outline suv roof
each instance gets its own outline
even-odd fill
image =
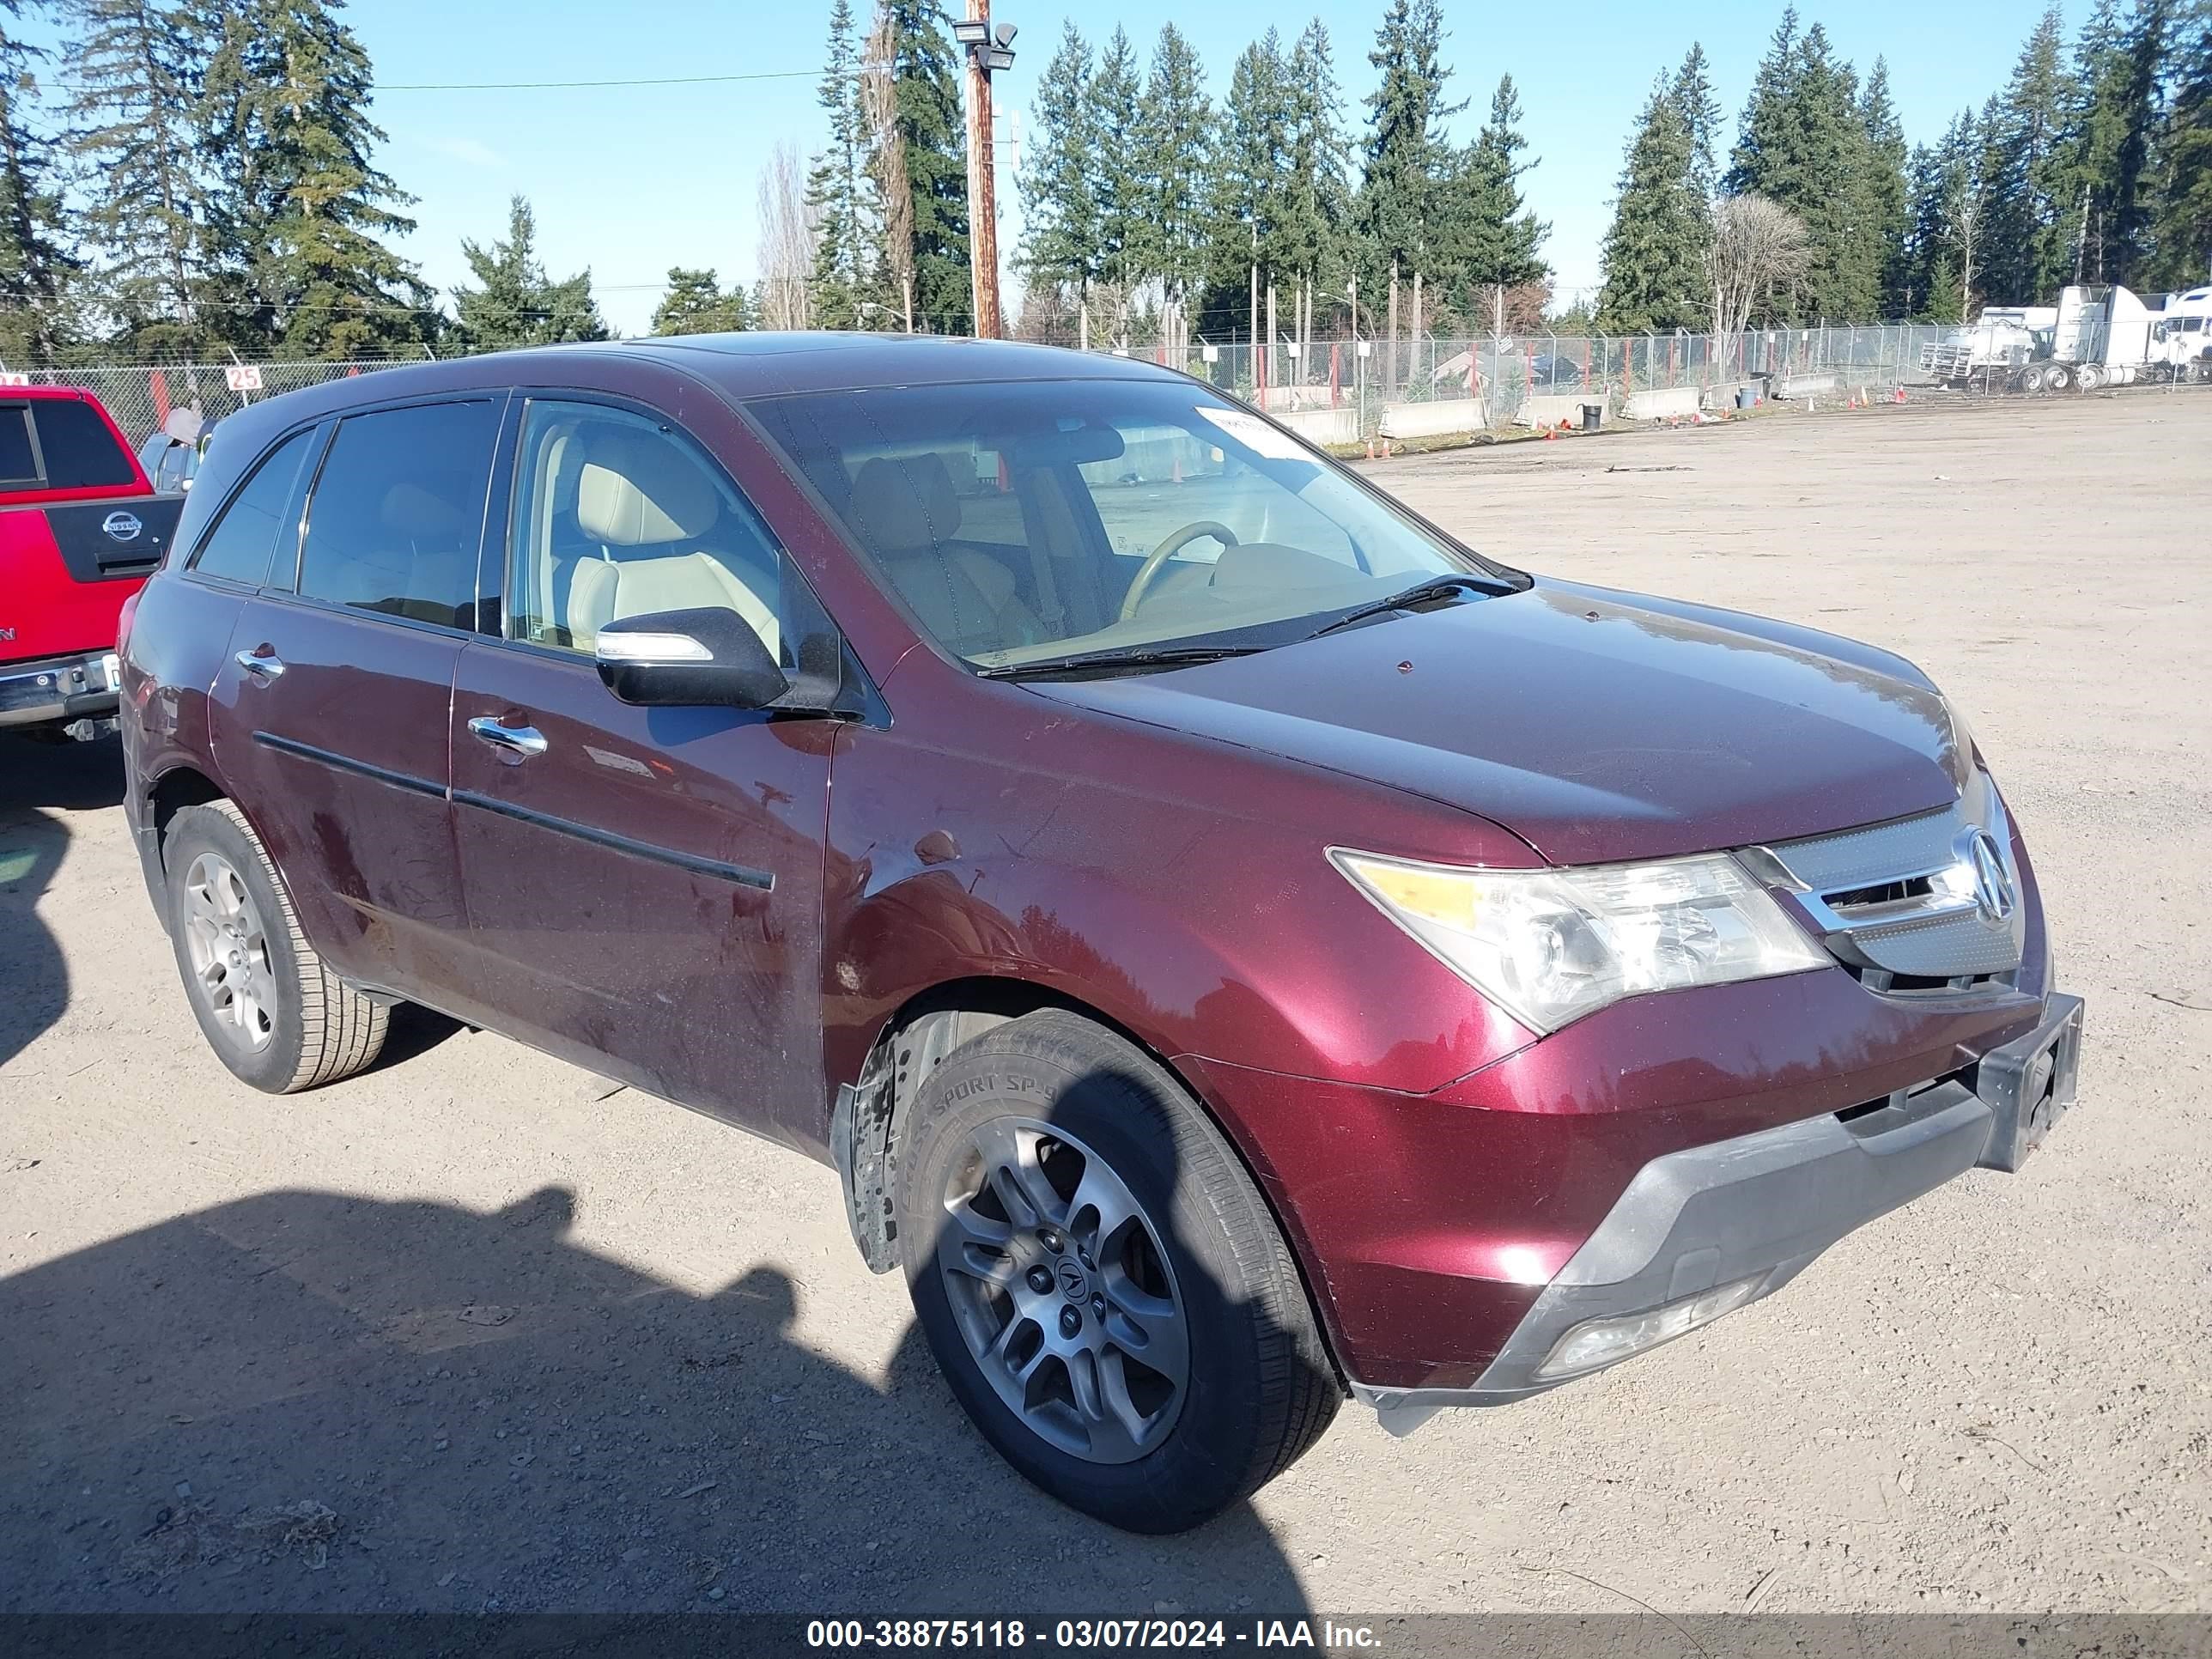
[[[945,337],[858,333],[750,331],[571,343],[400,365],[323,383],[251,404],[221,423],[231,446],[258,448],[282,427],[390,400],[538,383],[558,386],[568,382],[580,356],[675,368],[709,385],[733,402],[787,394],[915,386],[1078,380],[1186,380],[1177,372],[1133,359],[1050,346]]]

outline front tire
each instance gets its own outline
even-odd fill
[[[1261,1195],[1227,1142],[1170,1074],[1136,1047],[1074,1013],[1048,1009],[996,1027],[950,1055],[924,1082],[898,1161],[898,1210],[903,1261],[919,1323],[955,1395],[987,1439],[1025,1478],[1070,1506],[1127,1530],[1165,1534],[1199,1525],[1286,1469],[1328,1426],[1343,1396],[1293,1260]]]
[[[228,800],[181,808],[168,824],[164,842],[169,930],[189,1000],[208,1043],[234,1075],[265,1093],[290,1093],[337,1080],[366,1068],[380,1054],[386,1032],[387,1007],[349,989],[325,967],[303,933],[273,864],[243,814]]]

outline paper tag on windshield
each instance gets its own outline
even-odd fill
[[[1264,459],[1287,460],[1310,460],[1309,453],[1288,434],[1256,415],[1244,410],[1202,405],[1196,408],[1195,413]]]

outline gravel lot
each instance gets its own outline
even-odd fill
[[[1846,1241],[1779,1296],[1631,1366],[1503,1412],[1453,1413],[1400,1443],[1351,1407],[1320,1447],[1247,1509],[1182,1540],[1130,1539],[1059,1510],[1008,1473],[966,1427],[917,1344],[900,1285],[860,1267],[824,1170],[491,1036],[416,1019],[372,1075],[281,1103],[235,1086],[199,1041],[125,840],[112,743],[57,751],[0,740],[0,1609],[763,1608],[849,1613],[1510,1611],[2212,1611],[2212,393],[2172,392],[1971,408],[1932,404],[1398,459],[1376,476],[1480,546],[1557,574],[1709,600],[1863,636],[1905,651],[1960,697],[2027,828],[2051,913],[2063,984],[2090,999],[2081,1105],[2021,1176],[1974,1173]]]

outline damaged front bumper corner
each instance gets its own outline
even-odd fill
[[[1667,1154],[1644,1165],[1602,1222],[1546,1287],[1471,1388],[1395,1389],[1351,1385],[1394,1435],[1408,1433],[1444,1407],[1508,1404],[1646,1352],[1779,1289],[1843,1236],[1976,1166],[2014,1171],[2075,1098],[2083,1006],[2077,997],[2051,994],[2035,1031],[1987,1054],[1966,1071],[1857,1108]]]

